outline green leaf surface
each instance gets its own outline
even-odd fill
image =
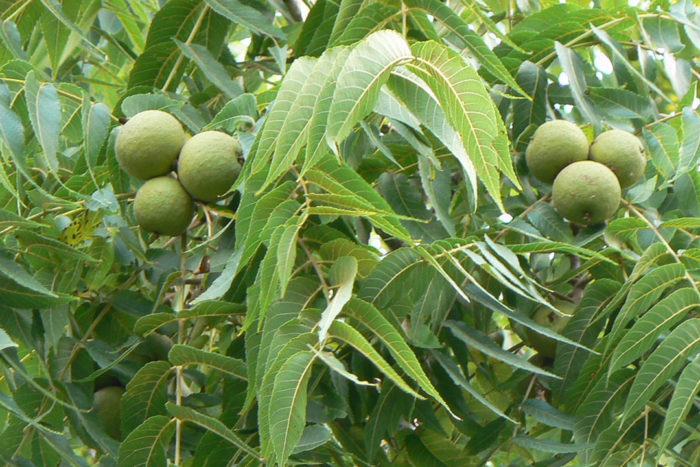
[[[609,379],[603,378],[598,379],[597,383],[588,391],[584,400],[575,411],[575,418],[574,435],[577,443],[590,443],[595,442],[600,433],[613,424],[613,417],[620,402],[628,394],[629,386],[634,378],[634,372],[628,369],[624,369],[612,375]]]
[[[152,416],[166,414],[165,405],[167,398],[166,385],[172,369],[170,363],[163,361],[156,361],[145,364],[127,385],[126,390],[121,400],[121,433],[126,434],[130,433]]]
[[[650,99],[641,96],[625,89],[594,87],[588,87],[588,95],[601,111],[613,118],[627,119],[640,118],[646,120],[651,119],[653,112]]]
[[[540,451],[558,454],[573,453],[579,452],[591,447],[590,445],[572,444],[557,442],[553,440],[535,438],[524,435],[518,435],[512,441],[519,446]]]
[[[339,315],[346,304],[350,301],[358,269],[358,264],[356,258],[349,256],[344,256],[335,261],[331,269],[330,274],[332,279],[331,285],[338,288],[334,291],[333,297],[328,303],[322,314],[318,327],[319,342],[324,342],[329,328]]]
[[[288,359],[280,368],[275,378],[272,390],[272,400],[270,410],[270,434],[275,450],[277,463],[281,466],[285,466],[287,460],[301,438],[305,425],[307,405],[307,387],[311,374],[311,369],[316,355],[310,351],[297,353]]]
[[[333,144],[343,141],[350,133],[353,127],[363,118],[371,112],[377,100],[380,88],[386,81],[392,68],[411,59],[412,55],[407,43],[398,33],[386,30],[373,33],[357,45],[350,53],[338,77],[329,114],[327,133],[326,138]]]
[[[0,351],[4,350],[8,348],[17,347],[17,344],[15,344],[6,332],[1,327],[0,330]]]
[[[184,320],[202,318],[217,318],[222,320],[234,314],[243,314],[245,310],[244,306],[239,304],[214,300],[208,301],[201,301],[196,306],[182,311],[176,314],[163,312],[153,313],[142,317],[137,320],[134,329],[135,333],[142,335],[147,335],[164,325],[175,322],[179,320]]]
[[[501,81],[529,100],[530,96],[522,89],[518,83],[508,71],[496,54],[491,51],[478,34],[470,29],[468,24],[454,11],[447,5],[435,0],[405,0],[404,3],[408,8],[421,11],[435,18],[446,29],[460,40],[460,45],[468,49],[482,66]]]
[[[175,430],[175,425],[169,417],[161,415],[150,417],[150,418],[133,430],[120,445],[119,456],[118,461],[120,465],[128,465],[136,467],[158,467],[167,464],[167,449]]]
[[[25,83],[25,95],[29,117],[36,136],[43,149],[43,162],[48,170],[58,171],[58,163],[57,154],[59,142],[61,111],[56,89],[51,83],[39,83],[33,71],[27,75]]]
[[[574,423],[574,417],[560,411],[553,407],[545,401],[538,399],[528,399],[522,404],[521,408],[523,412],[532,417],[539,422],[545,425],[569,431],[573,431]]]
[[[37,293],[51,297],[57,297],[57,295],[50,290],[26,271],[22,266],[11,259],[2,252],[0,252],[0,273],[21,286]]]
[[[248,93],[244,93],[228,102],[226,104],[203,129],[207,130],[220,128],[232,134],[241,122],[250,125],[255,124],[257,116],[256,99],[255,95]]]
[[[286,119],[295,117],[290,113],[306,82],[313,79],[311,75],[317,60],[305,57],[294,62],[287,72],[280,86],[273,104],[266,116],[265,125],[256,137],[258,144],[255,153],[251,155],[251,173],[255,174],[265,170],[272,170],[270,156],[278,158],[274,165],[279,165],[279,161],[285,154],[273,154],[278,140],[282,135],[281,131]],[[259,193],[276,177],[271,176],[272,171],[258,189]],[[282,167],[285,171],[288,167]]]
[[[75,299],[66,295],[60,294],[48,295],[43,292],[38,292],[32,289],[20,285],[14,280],[9,279],[4,274],[0,274],[0,294],[4,305],[20,309],[48,308],[55,305],[65,304]]]
[[[328,334],[330,337],[338,339],[350,345],[367,358],[383,373],[395,384],[405,392],[419,399],[425,399],[415,391],[408,385],[379,353],[375,350],[367,339],[363,337],[361,333],[351,326],[341,321],[334,321],[331,326]]]
[[[680,375],[675,389],[667,410],[659,443],[659,451],[663,451],[677,432],[696,400],[696,396],[700,391],[700,356],[696,356],[694,360],[686,367]]]
[[[351,50],[350,48],[338,47],[329,50],[322,55],[330,57],[320,59],[324,62],[328,60],[331,62],[325,72],[321,71],[325,76],[315,102],[312,116],[309,122],[307,143],[304,158],[304,163],[300,172],[303,177],[308,169],[316,165],[330,149],[325,143],[325,138],[330,111],[337,82],[337,78],[346,63]]]
[[[669,329],[675,324],[691,315],[692,311],[700,306],[700,297],[694,289],[687,287],[675,291],[657,303],[627,330],[612,354],[608,372],[612,373],[640,357],[649,350],[660,335]]]
[[[353,298],[348,305],[348,314],[363,324],[367,329],[372,331],[381,342],[387,347],[401,369],[419,384],[422,389],[442,405],[449,412],[454,415],[449,407],[430,381],[421,366],[419,361],[400,333],[382,313],[371,304],[360,299]]]
[[[193,61],[207,78],[230,99],[240,96],[243,92],[241,88],[236,82],[232,80],[225,68],[221,65],[206,47],[198,44],[191,44],[182,42],[175,39],[175,42],[185,56]]]
[[[496,143],[499,137],[505,136],[505,127],[478,75],[459,54],[435,42],[414,43],[412,50],[417,59],[406,67],[425,81],[435,95],[452,127],[458,132],[480,179],[501,210],[505,210],[502,204],[498,171],[502,171],[506,175],[519,187],[519,183],[513,171],[510,154],[498,154],[505,149]]]
[[[93,173],[105,141],[107,139],[111,122],[109,109],[102,103],[93,104],[84,99],[83,106],[82,123],[83,127],[84,141],[86,158],[91,173]]]
[[[458,338],[470,347],[475,349],[498,360],[518,368],[534,373],[555,378],[559,377],[528,362],[528,361],[518,357],[496,345],[489,337],[466,325],[460,322],[447,320],[445,323],[446,327]]]
[[[205,0],[208,5],[216,12],[232,21],[245,27],[255,32],[268,35],[280,39],[285,39],[285,34],[260,12],[254,8],[237,0]]]
[[[652,162],[659,172],[666,178],[671,178],[675,172],[678,163],[679,151],[679,141],[675,129],[669,125],[664,123],[657,123],[650,127],[643,130],[643,136],[648,148],[649,148]]]
[[[297,321],[286,326],[285,335],[279,333],[274,336],[275,348],[268,353],[267,363],[263,362],[258,369],[259,383],[257,387],[258,409],[258,419],[260,434],[260,452],[267,458],[274,455],[276,448],[272,441],[271,422],[270,414],[275,401],[272,397],[275,382],[281,367],[295,355],[307,352],[317,343],[317,336],[304,327],[300,326]]]
[[[220,53],[227,30],[227,19],[206,8],[204,0],[171,0],[158,10],[151,21],[146,40],[144,52],[138,56],[130,72],[127,87],[131,89],[141,86],[155,87],[165,90],[174,90],[180,83],[180,79],[187,63],[173,38],[186,43],[194,43],[204,46],[216,57]]]
[[[601,119],[599,111],[586,92],[587,84],[584,74],[583,67],[583,61],[579,54],[571,49],[559,43],[555,43],[555,48],[563,70],[568,77],[571,90],[578,109],[589,123],[590,121],[597,133],[600,131],[600,123]]]
[[[620,335],[622,331],[631,320],[647,311],[649,307],[658,301],[664,291],[681,280],[685,278],[686,271],[682,264],[674,263],[658,267],[635,283],[630,290],[623,306],[615,320],[612,330],[610,332],[609,344],[615,341]]]
[[[398,19],[399,9],[393,6],[375,2],[368,4],[354,14],[349,23],[342,33],[331,42],[331,46],[353,45],[372,33],[382,29],[387,29]]]
[[[227,441],[255,459],[260,461],[260,457],[256,450],[252,448],[224,424],[219,420],[207,415],[201,413],[191,408],[177,405],[168,402],[164,404],[168,413],[185,422],[189,422],[199,426]]]
[[[239,359],[216,353],[203,350],[190,346],[182,344],[176,344],[169,350],[168,359],[173,365],[195,365],[202,364],[219,370],[235,377],[245,380],[247,379],[247,371],[245,362]]]
[[[464,389],[479,402],[485,406],[494,413],[503,418],[517,424],[517,422],[508,416],[485,397],[476,389],[471,385],[464,375],[460,367],[453,360],[446,356],[441,352],[437,351],[433,351],[432,354],[445,371],[450,377],[453,382]]]
[[[687,359],[695,355],[700,347],[700,318],[692,318],[682,323],[672,331],[642,365],[629,391],[624,410],[623,420],[627,419],[638,411],[668,379],[672,377],[687,363]]]

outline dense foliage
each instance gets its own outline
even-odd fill
[[[0,462],[16,465],[291,465],[612,465],[700,465],[700,328],[698,278],[700,271],[700,116],[697,111],[700,70],[700,10],[692,0],[630,2],[615,0],[572,1],[436,0],[4,0],[0,6]],[[115,156],[115,140],[123,122],[149,108],[175,115],[190,135],[214,129],[238,138],[245,162],[231,195],[218,202],[198,202],[193,222],[181,237],[145,233],[134,220],[133,197],[141,182],[120,169]],[[582,227],[564,220],[550,204],[551,187],[530,176],[524,152],[536,128],[550,119],[567,119],[583,129],[589,141],[610,127],[632,132],[644,143],[648,158],[642,180],[624,191],[619,208],[607,222]],[[559,334],[532,315],[541,308],[576,312]],[[537,351],[532,335],[557,341],[553,358]]]

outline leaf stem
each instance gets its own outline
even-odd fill
[[[666,248],[669,253],[676,263],[683,265],[682,261],[675,251],[666,240],[655,225],[640,211],[631,203],[623,199],[621,202],[626,206],[628,210],[645,222],[649,228]],[[697,293],[700,293],[695,280],[692,277],[686,269],[685,272],[685,277]]]
[[[185,308],[185,301],[187,284],[186,281],[186,268],[187,234],[185,231],[180,238],[180,282],[176,285],[175,298],[175,312],[180,314]],[[174,463],[176,466],[180,465],[181,461],[182,420],[176,418],[175,448]],[[182,366],[179,365],[175,367],[176,373],[176,387],[175,389],[176,405],[181,405],[182,399]],[[184,337],[184,320],[180,319],[178,321],[177,344],[183,343]]]

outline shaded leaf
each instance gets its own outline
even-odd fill
[[[220,421],[212,417],[203,414],[191,408],[177,405],[168,402],[164,405],[168,413],[183,421],[193,423],[215,434],[234,445],[250,456],[260,461],[260,455],[225,425]]]
[[[445,324],[456,337],[461,340],[471,348],[475,349],[498,360],[518,368],[534,373],[556,378],[557,376],[532,364],[525,360],[503,349],[497,345],[487,336],[481,333],[462,322],[452,321],[446,321]]]
[[[672,377],[687,363],[687,359],[695,354],[700,348],[700,319],[694,318],[682,323],[669,334],[642,365],[629,391],[623,415],[623,420],[627,419],[644,405],[665,382],[668,378]]]
[[[172,369],[170,363],[163,361],[155,361],[148,363],[140,369],[126,387],[126,391],[121,400],[121,432],[125,434],[130,433],[150,417],[165,414],[165,404],[167,399],[166,388],[168,378]]]
[[[660,439],[658,444],[659,451],[663,451],[680,427],[690,410],[696,399],[696,395],[700,392],[700,356],[697,356],[683,371],[680,375],[675,389],[667,410]]]
[[[151,417],[132,431],[120,445],[118,461],[120,465],[128,465],[136,467],[158,467],[166,464],[167,449],[175,429],[173,421],[167,416],[159,415]]]
[[[241,379],[247,379],[247,371],[245,362],[239,359],[216,353],[203,350],[183,344],[175,344],[170,350],[168,356],[168,360],[175,365],[182,365],[203,364],[219,370]]]
[[[641,356],[649,350],[660,335],[681,320],[688,317],[694,309],[700,307],[700,297],[694,289],[688,287],[677,290],[657,303],[626,332],[615,349],[610,359],[609,368],[609,373],[613,373]]]
[[[270,22],[270,20],[257,10],[237,0],[205,0],[208,5],[216,12],[234,22],[250,29],[255,32],[261,33],[281,39],[285,39],[285,34],[277,27]]]

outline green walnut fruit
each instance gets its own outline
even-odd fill
[[[157,333],[152,333],[147,336],[142,344],[134,352],[138,351],[140,354],[145,355],[149,358],[149,361],[158,360],[168,360],[168,354],[173,345],[173,341],[170,337]]]
[[[533,321],[552,330],[557,333],[561,333],[570,319],[570,317],[565,317],[558,314],[547,307],[543,306],[537,309],[532,317]],[[541,354],[554,359],[557,340],[541,334],[529,328],[526,328],[526,336],[528,345],[536,350]],[[575,304],[564,301],[558,301],[552,304],[560,311],[568,315],[573,315],[575,308]]]
[[[190,224],[194,211],[193,202],[190,196],[177,179],[167,176],[150,179],[137,191],[134,201],[134,212],[137,222],[144,230],[161,234],[174,236],[182,234]]]
[[[556,177],[552,189],[552,201],[555,209],[564,217],[573,222],[586,225],[598,223],[607,219],[615,213],[619,205],[621,197],[621,189],[617,177],[606,165],[593,161],[587,160],[573,163],[564,168]]]
[[[564,120],[553,120],[545,123],[537,128],[526,150],[526,162],[532,175],[544,183],[551,184],[559,172],[568,165],[574,162],[587,159],[589,147],[588,141],[583,131],[574,124]]]
[[[95,392],[93,407],[99,419],[102,423],[106,433],[111,437],[117,440],[121,440],[120,419],[120,402],[125,389],[119,386],[110,386],[101,389]]]
[[[590,148],[589,158],[606,165],[615,173],[622,189],[633,185],[642,177],[646,164],[646,158],[643,145],[639,139],[631,133],[620,130],[609,130],[596,137]]]
[[[179,121],[168,113],[158,110],[147,110],[134,115],[120,130],[115,143],[116,157],[121,168],[135,178],[146,180],[169,173],[185,141],[185,133]]]
[[[183,186],[195,199],[212,202],[228,191],[240,173],[241,167],[237,159],[241,154],[241,146],[236,139],[225,133],[217,131],[207,131],[198,134],[189,139],[183,147],[178,160],[178,175]]]

